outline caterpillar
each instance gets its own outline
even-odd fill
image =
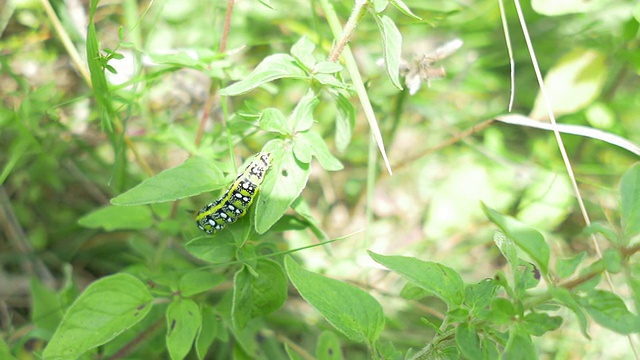
[[[225,228],[228,225],[233,223],[246,214],[246,210],[249,208],[258,192],[266,172],[271,165],[273,158],[271,153],[261,152],[255,155],[253,159],[218,200],[203,207],[196,215],[196,223],[198,228],[208,234],[213,235]]]

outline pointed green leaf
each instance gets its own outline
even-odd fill
[[[169,305],[166,316],[167,320],[167,324],[166,345],[172,360],[183,360],[189,352],[202,323],[202,319],[199,307],[195,302],[189,299],[178,299]]]
[[[291,48],[291,55],[302,65],[308,70],[312,69],[316,62],[314,57],[312,53],[315,48],[315,44],[305,35],[298,40]]]
[[[311,144],[301,135],[299,135],[294,138],[293,148],[293,152],[297,160],[303,163],[307,164],[311,162],[312,158],[312,153]]]
[[[222,240],[220,236],[211,237],[213,236],[202,236],[194,239],[185,244],[186,250],[195,257],[213,264],[223,263],[232,260],[235,256],[237,247],[233,239],[228,237]]]
[[[306,79],[308,76],[304,70],[298,66],[295,59],[289,55],[285,54],[275,54],[265,58],[245,79],[235,83],[219,91],[220,95],[225,96],[237,96],[248,92],[264,84],[274,80],[283,78]]]
[[[200,306],[202,321],[196,340],[196,353],[199,360],[204,359],[209,348],[210,348],[214,341],[218,332],[218,324],[220,320],[218,318],[213,307],[202,303]]]
[[[400,11],[404,14],[416,20],[421,20],[423,19],[411,12],[410,8],[401,0],[390,0],[389,2]]]
[[[519,260],[517,254],[517,250],[514,242],[503,233],[498,231],[496,231],[493,238],[494,242],[507,261],[511,266],[518,266]]]
[[[315,73],[314,75],[313,73],[313,78],[318,82],[323,85],[325,85],[330,88],[342,89],[346,89],[348,86],[347,84],[338,79],[335,75],[331,74]]]
[[[594,222],[584,228],[583,231],[584,234],[589,235],[597,233],[602,234],[606,239],[610,241],[614,244],[619,245],[621,244],[620,239],[617,233],[611,229],[606,225],[599,222]]]
[[[324,169],[328,171],[338,171],[343,169],[344,167],[340,161],[330,152],[325,142],[322,138],[317,132],[313,131],[306,131],[308,132],[301,133],[300,136],[310,147],[311,151],[316,158]]]
[[[265,145],[262,151],[269,152],[273,155],[273,164],[271,169],[267,174],[261,188],[254,205],[255,209],[255,228],[257,233],[261,234],[265,232],[281,218],[292,203],[298,197],[308,181],[310,170],[309,164],[305,164],[297,160],[290,149],[286,150],[287,147],[282,140],[277,139],[272,141]]]
[[[219,189],[225,186],[229,182],[223,175],[222,171],[209,159],[198,157],[194,157],[189,159],[182,164],[174,168],[166,170],[151,178],[145,180],[135,187],[111,200],[112,205],[139,205],[172,201]]]
[[[290,122],[294,125],[291,133],[296,132],[301,132],[310,129],[314,121],[313,112],[319,102],[319,100],[315,93],[311,90],[309,90],[298,103],[290,117],[291,118]]]
[[[501,325],[509,323],[515,314],[515,310],[513,305],[508,299],[504,298],[494,298],[491,302],[489,313],[487,319],[494,324]]]
[[[79,219],[78,223],[82,226],[89,228],[102,228],[107,231],[122,230],[126,229],[137,230],[149,228],[153,225],[154,220],[153,215],[149,207],[145,205],[124,207],[107,205],[107,206],[95,210]]]
[[[313,72],[317,74],[331,74],[336,73],[342,71],[343,68],[339,63],[327,61],[321,61],[316,64],[313,68]]]
[[[351,340],[358,342],[367,342],[371,344],[376,341],[379,337],[384,325],[384,316],[380,304],[368,293],[352,285],[322,276],[306,270],[296,263],[290,256],[285,256],[285,268],[290,280],[304,299],[321,313],[329,323]]]
[[[599,324],[609,329],[624,335],[640,332],[640,317],[630,312],[621,298],[611,292],[600,290],[594,290],[584,297],[581,298],[581,302],[591,317]]]
[[[108,342],[144,318],[151,309],[152,296],[142,282],[136,278],[128,274],[121,273],[103,278],[92,283],[85,290],[68,309],[55,333],[43,352],[43,359],[48,360],[59,360],[75,359],[87,351]]]
[[[453,308],[458,306],[463,302],[465,293],[464,284],[460,275],[454,270],[444,265],[438,263],[423,261],[413,257],[393,256],[384,256],[368,251],[369,255],[377,262],[402,276],[408,280],[428,291],[439,298]]]
[[[511,332],[502,358],[505,360],[536,360],[538,359],[535,348],[529,335],[520,330],[516,330]]]
[[[371,2],[373,6],[373,8],[376,14],[378,14],[384,11],[386,8],[389,2],[389,0],[371,0]]]
[[[455,339],[456,343],[462,354],[465,358],[472,359],[483,359],[483,353],[480,344],[480,340],[478,334],[478,330],[473,326],[465,323],[461,323],[456,329],[455,335]]]
[[[490,220],[500,227],[506,236],[512,240],[534,260],[539,267],[542,273],[548,275],[548,267],[550,255],[550,250],[543,237],[538,231],[525,225],[511,217],[506,216],[482,204],[483,210]]]
[[[290,135],[292,126],[284,115],[280,110],[273,108],[268,108],[263,110],[258,121],[259,126],[262,130],[271,132],[275,132],[279,133],[283,135]]]
[[[345,95],[341,92],[336,92],[336,102],[338,111],[338,115],[336,118],[335,144],[337,149],[340,153],[344,152],[350,143],[355,125],[355,109],[353,105]]]
[[[59,300],[58,295],[52,290],[45,286],[38,280],[34,278],[30,280],[30,289],[32,309],[31,317],[33,322],[38,328],[53,332],[55,331],[63,317],[63,310],[62,305]]]
[[[529,313],[524,317],[523,322],[526,329],[531,335],[537,336],[541,336],[547,332],[552,331],[558,329],[561,325],[563,320],[562,317],[554,316],[550,316],[544,313]]]
[[[562,288],[553,288],[553,293],[554,299],[558,301],[574,312],[579,322],[581,330],[584,336],[588,339],[591,339],[587,332],[587,327],[588,323],[582,306],[575,300],[574,295],[570,293],[568,289]]]
[[[395,24],[390,18],[385,15],[379,16],[378,14],[375,18],[382,36],[383,46],[383,54],[386,71],[393,85],[400,90],[402,90],[402,86],[400,82],[400,65],[402,42],[402,36]]]
[[[485,279],[476,284],[467,285],[465,289],[465,303],[470,309],[472,313],[478,316],[484,317],[483,314],[488,311],[488,308],[492,301],[496,296],[498,289],[498,284],[492,279]]]
[[[0,337],[0,359],[11,360],[16,360],[16,358],[11,354],[11,350],[2,337]]]
[[[587,252],[583,251],[571,258],[565,259],[558,259],[556,266],[556,272],[558,277],[563,278],[567,278],[571,276],[575,272],[577,268],[580,264],[585,258]]]
[[[255,274],[252,274],[248,266],[243,267],[234,277],[234,285],[232,314],[235,326],[239,329],[243,329],[250,319],[257,317],[266,315],[280,308],[285,302],[287,295],[287,282],[286,277],[282,268],[279,264],[271,260],[266,259],[262,259],[257,262],[255,269]]]
[[[225,277],[219,274],[213,273],[209,271],[196,270],[192,270],[182,276],[179,281],[179,288],[181,296],[188,297],[210,290],[219,284],[225,281]]]

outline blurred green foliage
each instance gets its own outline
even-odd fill
[[[636,262],[639,198],[638,154],[587,136],[562,135],[592,225],[586,227],[552,132],[494,121],[488,128],[479,124],[508,112],[510,66],[497,1],[372,1],[350,40],[358,73],[349,72],[349,63],[325,61],[337,39],[327,21],[328,5],[345,24],[352,10],[352,1],[257,1],[235,3],[224,53],[220,50],[227,4],[222,2],[177,1],[142,3],[127,1],[79,5],[53,0],[51,13],[40,3],[10,1],[0,9],[0,309],[0,358],[122,358],[313,358],[398,358],[428,356],[443,358],[494,358],[498,353],[517,358],[631,358],[633,352],[623,335],[638,333],[640,273]],[[559,123],[597,128],[636,144],[640,143],[640,34],[640,6],[631,0],[564,1],[537,0],[523,5],[526,22]],[[277,153],[278,163],[248,216],[215,237],[201,236],[193,221],[193,211],[217,198],[238,172],[237,164],[264,148]],[[515,113],[545,122],[546,112],[513,4],[504,4],[515,64]],[[387,174],[364,116],[357,78],[362,80],[395,174]],[[402,63],[420,73],[420,87],[413,96],[406,87]],[[77,320],[102,331],[68,343],[65,336],[77,330]],[[435,49],[457,38],[464,42],[461,48],[441,59]],[[372,260],[405,278],[408,284],[375,266]],[[602,252],[591,242],[590,234],[598,234]],[[611,288],[601,274],[611,272]]]

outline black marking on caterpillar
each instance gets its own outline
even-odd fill
[[[209,234],[213,235],[225,228],[228,225],[233,223],[246,214],[246,210],[249,208],[258,192],[266,172],[271,165],[273,158],[271,154],[262,152],[255,155],[253,160],[249,164],[238,176],[236,179],[226,191],[223,196],[214,202],[207,205],[198,212],[196,216],[196,223],[198,228]]]

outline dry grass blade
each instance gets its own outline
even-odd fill
[[[640,156],[640,146],[634,143],[629,140],[614,134],[598,129],[585,126],[564,124],[556,124],[557,131],[561,133],[570,134],[587,137],[600,140],[619,147]],[[517,114],[510,114],[496,117],[496,120],[505,123],[516,125],[529,127],[546,130],[553,131],[554,129],[553,125],[541,122],[525,116]]]

